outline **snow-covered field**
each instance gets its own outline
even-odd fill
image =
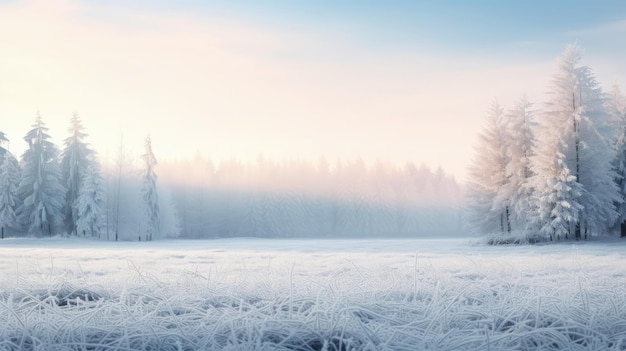
[[[564,243],[534,246],[482,246],[465,239],[381,240],[291,240],[235,239],[198,241],[106,242],[54,238],[50,239],[11,239],[0,241],[0,350],[200,350],[204,349],[243,350],[448,350],[593,349],[626,350],[626,241]]]

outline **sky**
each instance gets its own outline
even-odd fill
[[[26,146],[22,139],[40,112],[56,144],[61,147],[74,111],[81,117],[91,144],[105,161],[113,159],[122,145],[126,155],[141,155],[146,134],[151,136],[154,153],[159,160],[190,159],[199,155],[216,160],[234,158],[251,161],[261,155],[275,159],[363,158],[367,162],[383,161],[423,163],[433,168],[440,166],[463,183],[486,114],[494,98],[508,108],[525,93],[539,108],[548,89],[557,56],[574,41],[587,50],[583,62],[591,67],[604,88],[626,84],[626,1],[582,1],[346,1],[166,1],[0,0],[0,129],[11,139],[10,150],[20,156]]]

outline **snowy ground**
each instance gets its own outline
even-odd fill
[[[552,245],[495,247],[472,244],[468,239],[376,240],[284,240],[238,239],[197,241],[107,242],[63,239],[8,239],[0,242],[0,350],[34,349],[39,350],[187,350],[210,349],[239,350],[446,350],[593,349],[626,350],[626,241],[562,243]]]

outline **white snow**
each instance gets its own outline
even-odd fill
[[[571,242],[531,246],[486,246],[463,239],[375,240],[313,240],[229,239],[198,241],[168,240],[149,242],[109,242],[63,238],[0,240],[0,341],[0,349],[161,349],[294,350],[539,349],[626,349],[626,240]]]

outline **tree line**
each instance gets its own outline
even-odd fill
[[[461,214],[462,190],[460,185],[440,168],[433,171],[424,165],[407,164],[400,166],[391,163],[379,162],[369,165],[361,158],[345,161],[339,160],[331,162],[324,158],[314,162],[296,159],[277,161],[260,156],[255,161],[243,162],[232,158],[214,163],[210,158],[198,156],[193,160],[162,163],[160,167],[161,180],[171,195],[180,218],[180,236],[188,238],[239,237],[247,236],[273,238],[298,237],[394,237],[458,235],[461,229]]]
[[[560,57],[548,91],[548,100],[538,109],[524,96],[508,112],[497,102],[493,102],[486,119],[486,123],[476,146],[476,155],[470,167],[467,197],[468,220],[474,230],[481,233],[495,233],[497,238],[531,240],[587,239],[591,236],[607,236],[617,230],[621,230],[621,236],[626,236],[626,99],[617,85],[610,94],[604,92],[590,67],[581,64],[583,51],[578,45],[570,45]]]
[[[6,135],[0,131],[0,227],[2,238],[6,235],[50,236],[65,233],[73,236],[107,238],[113,240],[119,240],[119,210],[121,190],[121,173],[118,180],[117,197],[113,201],[107,196],[102,171],[95,152],[85,141],[87,135],[78,115],[74,114],[70,120],[69,135],[64,141],[64,147],[60,151],[52,140],[39,112],[34,123],[24,137],[28,147],[19,160],[4,146],[9,141]],[[159,202],[156,184],[157,177],[154,169],[156,159],[152,151],[151,140],[148,136],[145,141],[145,152],[142,156],[143,166],[141,194],[143,198],[142,210],[143,223],[139,226],[138,239],[151,240],[160,235],[159,212]],[[115,225],[110,225],[110,204],[116,204],[118,212]]]

